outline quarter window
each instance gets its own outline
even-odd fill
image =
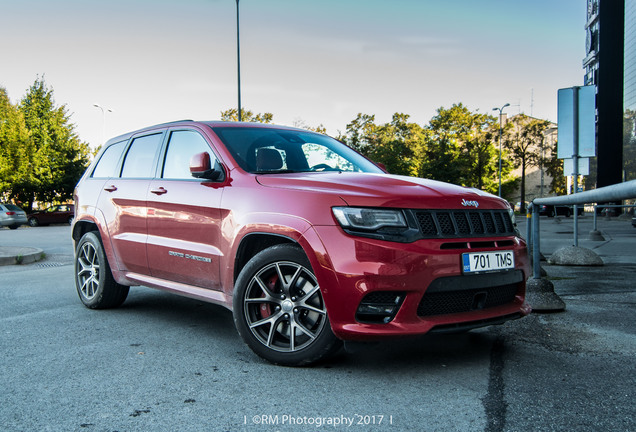
[[[121,141],[110,146],[105,150],[93,171],[92,177],[98,178],[101,177],[107,177],[105,178],[116,176],[116,169],[126,141]]]
[[[126,155],[121,175],[122,178],[150,178],[154,177],[155,160],[155,156],[160,145],[162,134],[153,134],[134,139]]]
[[[162,177],[169,179],[192,179],[189,167],[191,157],[197,153],[206,152],[210,154],[212,162],[215,159],[206,140],[198,133],[194,131],[175,131],[170,134],[168,146],[164,163]]]

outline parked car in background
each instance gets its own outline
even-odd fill
[[[17,229],[18,227],[27,223],[27,217],[26,212],[19,207],[15,205],[11,204],[0,204],[0,226],[6,226],[12,229]]]
[[[632,226],[635,227],[636,227],[636,216],[632,217]]]
[[[52,206],[44,210],[31,213],[28,216],[28,224],[33,227],[41,225],[55,224],[59,224],[63,223],[72,224],[74,217],[74,205],[70,204],[64,204]]]
[[[221,305],[232,311],[238,332],[253,352],[274,363],[293,366],[310,364],[335,352],[345,340],[369,340],[437,332],[459,332],[527,316],[531,309],[524,296],[530,269],[526,246],[518,231],[512,209],[506,201],[483,191],[420,178],[390,175],[371,161],[333,138],[305,130],[252,123],[183,121],[149,127],[107,141],[78,184],[74,193],[77,213],[71,233],[75,244],[75,283],[80,300],[91,309],[117,307],[125,301],[131,286],[143,285]]]
[[[573,206],[557,205],[558,206],[550,205],[541,205],[539,209],[539,215],[551,217],[560,216],[570,217],[574,213]],[[583,214],[585,206],[581,205],[577,207],[579,216]]]

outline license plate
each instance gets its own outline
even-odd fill
[[[491,252],[469,253],[462,254],[463,269],[463,273],[473,273],[494,271],[505,270],[514,268],[514,256],[513,251],[503,251],[499,252]]]

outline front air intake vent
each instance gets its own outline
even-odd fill
[[[513,303],[516,299],[517,294],[523,285],[523,273],[518,270],[502,274],[488,274],[465,276],[457,276],[441,278],[434,280],[424,294],[418,307],[417,312],[418,316],[423,317],[470,312],[504,305]]]
[[[378,291],[370,293],[364,297],[359,306],[356,315],[356,320],[365,323],[372,323],[385,324],[391,321],[397,313],[403,301],[405,296],[403,292],[385,291]]]

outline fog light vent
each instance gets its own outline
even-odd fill
[[[357,310],[356,317],[357,321],[365,323],[389,323],[396,315],[402,303],[405,296],[403,292],[385,291],[377,291],[369,294],[364,297]]]

